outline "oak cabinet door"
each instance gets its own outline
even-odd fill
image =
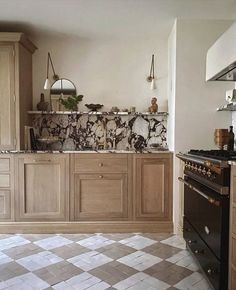
[[[111,173],[97,174],[92,173],[84,174],[74,173],[74,182],[73,186],[74,196],[74,212],[74,219],[77,220],[85,219],[88,220],[102,220],[123,219],[128,217],[128,195],[127,178],[127,174],[118,173],[110,174]]]
[[[69,193],[68,182],[69,177],[68,175],[69,169],[68,156],[60,154],[39,156],[37,153],[28,157],[17,157],[17,187],[16,194],[18,195],[16,207],[18,209],[16,219],[21,221],[26,220],[34,221],[51,220],[66,220],[69,212],[68,207],[68,197]]]
[[[160,220],[167,221],[171,220],[172,214],[171,215],[172,209],[172,185],[172,160],[167,154],[166,158],[164,154],[156,156],[147,157],[140,154],[137,154],[134,158],[134,187],[135,219],[140,220]]]
[[[14,45],[0,44],[0,105],[0,150],[4,150],[15,149],[15,142],[16,144],[15,137],[16,139],[15,132],[15,106],[14,102],[15,86],[15,79],[14,72],[15,74],[14,65]]]
[[[0,221],[2,221],[11,219],[11,191],[9,190],[0,190]]]

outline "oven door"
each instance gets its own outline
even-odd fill
[[[224,217],[223,210],[225,210],[225,197],[223,197],[218,194],[217,193],[192,179],[187,176],[185,176],[184,180],[181,180],[185,183],[184,190],[184,215],[212,251],[216,257],[220,260],[222,255],[221,251],[222,245],[222,236],[226,233],[228,229],[228,221],[224,222]]]

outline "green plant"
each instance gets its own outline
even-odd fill
[[[83,97],[83,95],[77,95],[79,96],[73,95],[71,97],[70,95],[67,99],[63,99],[61,96],[59,99],[60,103],[67,109],[71,111],[77,111],[78,108],[77,107],[78,103],[82,101]]]

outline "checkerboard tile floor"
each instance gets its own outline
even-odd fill
[[[175,235],[161,234],[90,234],[32,235],[0,235],[0,289],[15,290],[36,290],[45,289],[68,290],[80,290],[84,289],[93,290],[113,289],[124,290],[152,290],[156,289],[161,290],[210,290],[211,288],[200,272],[196,264],[186,249],[183,239]]]

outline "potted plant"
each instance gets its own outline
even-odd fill
[[[63,99],[61,96],[59,99],[60,102],[67,110],[72,111],[77,111],[78,109],[78,103],[82,101],[83,97],[83,95],[77,95],[79,96],[73,95],[71,97],[70,95],[67,99]]]

